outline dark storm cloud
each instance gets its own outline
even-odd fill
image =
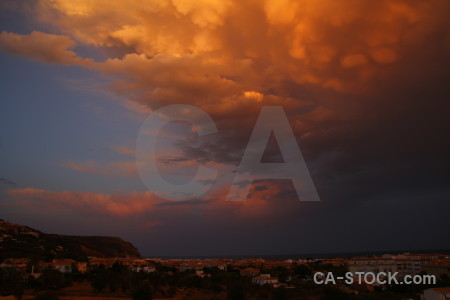
[[[2,177],[0,179],[0,183],[5,184],[3,185],[16,186],[16,183],[6,178]]]
[[[185,206],[183,205],[189,206],[193,205],[194,206],[207,204],[212,201],[211,200],[197,199],[191,199],[187,200],[180,201],[166,202],[162,202],[155,205],[158,206]]]

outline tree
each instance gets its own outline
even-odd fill
[[[107,273],[99,271],[101,272],[97,272],[93,277],[91,281],[91,286],[98,292],[100,292],[107,287],[107,281],[106,274]]]
[[[348,294],[338,288],[329,286],[331,287],[326,286],[328,287],[324,287],[322,295],[320,299],[323,300],[327,300],[331,299],[336,300],[344,300],[353,298]]]
[[[285,283],[288,277],[290,272],[289,271],[286,267],[278,267],[274,270],[273,274],[274,272],[275,277],[278,277],[278,280]]]
[[[66,285],[66,281],[64,275],[60,272],[57,270],[49,268],[50,269],[44,269],[42,273],[41,279],[42,283],[42,288],[46,290],[51,290],[49,289],[57,290],[62,288]]]
[[[173,297],[176,295],[177,291],[176,287],[172,286],[171,286],[168,291],[168,296],[172,298]]]
[[[107,283],[109,288],[111,292],[115,292],[116,290],[120,288],[121,284],[121,274],[113,271],[109,271],[111,272],[107,272],[106,276],[107,278]]]
[[[302,279],[306,279],[307,277],[307,276],[311,275],[312,272],[311,271],[307,266],[303,265],[296,265],[294,269],[294,271],[295,275]]]
[[[132,295],[133,300],[153,300],[152,291],[148,283],[142,283],[142,284],[138,286],[135,290]]]
[[[120,273],[124,271],[126,268],[118,261],[114,262],[114,263],[111,268],[111,271]]]
[[[228,300],[244,300],[245,298],[245,292],[243,286],[240,284],[236,284],[232,286],[229,289],[227,297]]]
[[[8,295],[14,295],[16,299],[21,300],[27,285],[26,281],[22,273],[18,271],[13,269],[14,270],[8,270],[4,271],[2,270],[0,274],[0,288],[1,294]]]
[[[33,300],[58,300],[59,298],[55,292],[53,291],[46,291],[42,293],[41,293],[33,298]]]
[[[272,299],[275,300],[283,300],[287,299],[287,293],[285,289],[283,288],[277,288],[273,290],[272,295]]]

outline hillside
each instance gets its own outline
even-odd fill
[[[9,258],[20,258],[25,257],[27,258],[49,260],[55,258],[70,258],[80,260],[86,260],[88,256],[105,257],[140,257],[138,250],[132,244],[117,237],[101,236],[76,236],[49,234],[42,232],[26,226],[10,223],[0,219],[0,259]]]

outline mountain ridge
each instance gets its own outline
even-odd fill
[[[139,251],[133,244],[118,237],[106,236],[92,236],[48,234],[24,225],[16,224],[0,219],[0,259],[11,258],[28,258],[40,260],[49,260],[57,258],[66,258],[75,259],[81,261],[87,260],[88,256],[105,257],[141,257]]]

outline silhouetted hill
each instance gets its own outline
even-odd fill
[[[70,258],[80,260],[86,260],[88,256],[105,257],[140,257],[138,250],[132,244],[117,237],[101,236],[75,236],[52,234],[47,234],[26,226],[15,224],[0,220],[0,259],[9,258],[27,258],[49,260],[56,258]]]

